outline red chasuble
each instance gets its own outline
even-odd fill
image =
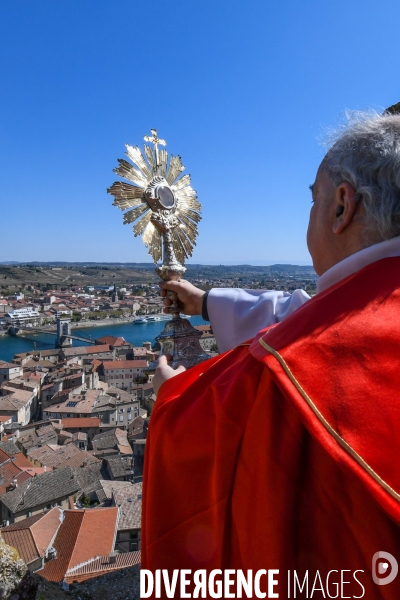
[[[400,257],[375,262],[311,299],[285,321],[262,332],[248,345],[244,344],[162,384],[151,420],[145,459],[142,536],[142,569],[204,569],[279,570],[278,585],[273,589],[282,598],[363,597],[369,599],[400,599],[400,574],[390,583],[381,586],[372,581],[373,554],[384,550],[400,561]],[[294,596],[295,575],[306,586]],[[384,562],[379,578],[392,571],[391,563]],[[267,577],[261,578],[261,586],[267,594]]]

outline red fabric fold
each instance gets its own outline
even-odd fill
[[[142,532],[142,569],[279,569],[279,597],[288,597],[286,574],[289,569],[314,575],[317,569],[323,579],[329,570],[364,571],[358,575],[365,589],[365,598],[400,598],[400,576],[385,587],[372,583],[372,557],[376,551],[388,551],[400,561],[400,502],[379,483],[379,477],[400,494],[400,470],[398,464],[400,422],[398,360],[400,353],[400,258],[388,258],[373,264],[312,299],[284,322],[260,334],[250,346],[239,347],[164,383],[152,415],[145,460],[144,497]],[[318,412],[350,446],[362,462],[341,446],[323,423]],[[361,596],[361,586],[353,580],[345,588],[347,596]],[[279,358],[260,345],[259,337],[279,354]],[[369,465],[377,477],[371,476],[362,461]],[[291,371],[292,380],[282,366],[282,360]],[[324,598],[323,592],[315,592],[312,598]],[[312,402],[311,408],[298,386]]]

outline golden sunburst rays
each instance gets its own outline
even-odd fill
[[[157,139],[157,130],[151,130],[152,136],[145,136],[145,140],[154,144],[154,149],[145,143],[143,154],[139,147],[126,145],[126,155],[133,164],[123,159],[118,159],[119,166],[113,172],[132,183],[117,181],[106,191],[114,196],[113,205],[124,211],[123,220],[124,224],[134,223],[133,230],[134,236],[142,236],[143,241],[156,264],[162,257],[162,237],[160,231],[151,220],[154,211],[146,200],[145,191],[154,177],[163,177],[175,195],[176,203],[169,213],[176,218],[179,225],[171,230],[173,247],[177,260],[183,264],[187,258],[191,256],[198,232],[197,224],[201,219],[201,205],[198,201],[196,192],[191,186],[190,174],[181,176],[185,168],[179,156],[171,156],[168,162],[168,153],[164,148],[160,149],[158,145],[166,146],[165,140]]]
[[[132,223],[147,212],[149,208],[147,202],[143,203],[139,206],[126,212],[123,216],[123,223],[125,224]]]
[[[160,232],[153,224],[154,223],[149,222],[142,237],[145,246],[149,248],[149,253],[152,257],[156,264],[162,257],[162,240]]]
[[[184,170],[185,168],[182,163],[180,156],[171,156],[167,176],[166,174],[166,179],[169,184],[172,185],[178,177]],[[190,176],[189,181],[190,183]]]
[[[145,143],[144,148],[146,156],[152,170],[154,171],[155,166],[153,152],[151,148],[147,145]]]

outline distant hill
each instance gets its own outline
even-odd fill
[[[121,288],[127,285],[156,284],[159,280],[155,272],[155,265],[151,263],[101,263],[89,262],[73,263],[59,261],[40,263],[42,262],[22,263],[10,262],[0,263],[0,289],[15,289],[24,285],[32,285],[43,290],[54,288],[60,290],[76,286],[80,287],[104,285],[116,285]],[[266,266],[240,265],[213,265],[187,264],[186,278],[193,280],[200,280],[200,285],[209,286],[215,283],[229,286],[262,283],[267,286],[282,286],[285,280],[289,286],[291,280],[308,281],[316,281],[316,275],[312,266],[279,264]]]

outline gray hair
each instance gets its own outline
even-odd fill
[[[335,136],[330,136],[332,145],[324,159],[322,165],[336,186],[345,181],[351,184],[356,191],[359,202],[364,206],[366,232],[375,242],[389,239],[400,235],[400,115],[391,114],[386,111],[381,115],[374,113],[347,113],[347,125],[338,131]]]

